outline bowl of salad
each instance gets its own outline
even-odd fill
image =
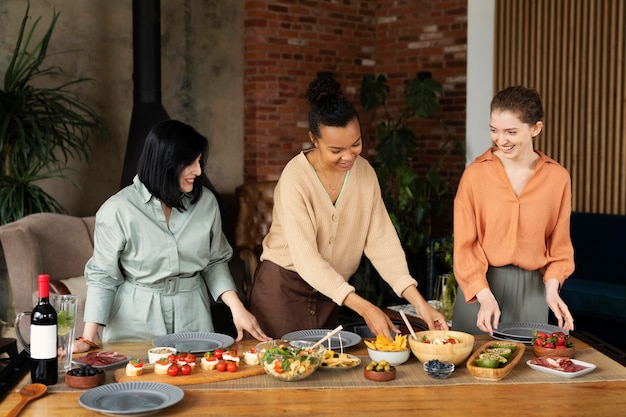
[[[464,332],[454,331],[433,330],[427,331],[416,332],[417,340],[409,336],[409,342],[411,350],[416,357],[420,362],[425,363],[431,360],[438,360],[442,362],[450,362],[456,365],[463,363],[469,356],[473,349],[475,340],[473,335]]]
[[[260,363],[267,374],[281,381],[297,381],[307,378],[317,370],[321,363],[323,354],[325,349],[321,345],[317,348],[311,348],[315,342],[299,340],[277,340],[262,342],[256,345],[256,349]]]

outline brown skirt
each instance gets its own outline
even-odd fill
[[[261,327],[268,336],[275,338],[281,338],[284,334],[299,330],[326,328],[335,328],[339,323],[338,306],[332,300],[318,292],[296,273],[285,269],[269,261],[263,261],[259,265],[255,273],[250,299],[250,312],[254,314]]]

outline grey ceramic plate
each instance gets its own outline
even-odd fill
[[[168,407],[177,403],[183,399],[184,393],[182,389],[168,384],[149,382],[124,382],[104,385],[88,390],[79,397],[79,404],[88,409],[109,415],[129,415],[134,416],[150,414]]]
[[[513,341],[528,344],[532,342],[533,337],[532,330],[542,331],[549,333],[561,331],[568,335],[568,331],[556,326],[540,323],[536,323],[516,322],[514,323],[500,323],[497,330],[494,330],[493,337],[502,340]]]
[[[310,330],[302,330],[288,333],[282,336],[282,340],[304,340],[313,342],[317,342],[326,336],[333,329],[314,329]],[[330,338],[330,348],[334,350],[340,350],[341,345],[345,348],[353,346],[357,344],[361,341],[361,337],[358,334],[342,330]],[[328,340],[324,344],[325,349],[329,347]],[[340,341],[340,336],[341,338],[341,344]]]
[[[203,332],[185,332],[165,335],[155,338],[152,342],[154,347],[174,347],[180,352],[203,353],[220,348],[225,348],[230,346],[234,343],[234,339],[227,335],[217,333]]]

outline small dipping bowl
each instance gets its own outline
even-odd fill
[[[435,379],[444,379],[449,377],[453,372],[456,366],[451,362],[442,362],[436,359],[425,362],[423,366],[424,370],[428,373],[429,376]]]
[[[178,353],[176,348],[170,347],[155,347],[148,350],[148,357],[149,363],[156,363],[159,359],[163,357],[167,358],[169,355]]]

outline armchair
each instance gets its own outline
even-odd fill
[[[248,301],[255,273],[262,250],[262,240],[268,232],[272,221],[273,198],[276,181],[263,181],[265,182],[248,183],[238,186],[235,191],[238,205],[238,214],[235,232],[235,248],[244,265],[243,290]]]
[[[85,264],[93,254],[93,241],[95,222],[95,217],[77,217],[53,213],[35,213],[27,216],[19,220],[0,226],[0,240],[4,251],[15,313],[33,310],[33,294],[37,289],[37,275],[43,273],[50,274],[51,280],[50,284],[51,292],[61,294],[76,294],[81,296],[76,321],[76,334],[82,334],[84,305],[86,292],[86,284],[83,276]]]

